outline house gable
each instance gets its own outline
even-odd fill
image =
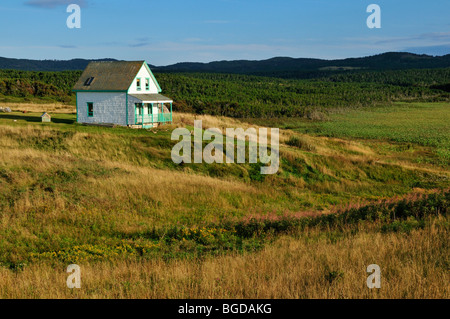
[[[142,65],[128,89],[128,94],[153,94],[160,93],[161,89],[158,83],[151,70],[145,61]]]

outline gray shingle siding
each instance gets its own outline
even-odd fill
[[[123,92],[77,92],[77,101],[78,123],[108,123],[122,125],[126,125],[126,99],[127,93]],[[94,106],[94,113],[92,117],[88,117],[88,108],[87,103],[92,102]],[[129,112],[129,119],[128,123],[132,125],[131,113]],[[127,109],[130,111],[130,108]]]
[[[135,123],[135,103],[137,103],[141,102],[129,95],[128,96],[128,116],[128,124],[130,125],[134,125]]]

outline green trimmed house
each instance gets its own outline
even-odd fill
[[[172,123],[172,100],[160,94],[162,90],[148,65],[145,61],[107,61],[103,62],[90,62],[74,87],[76,95],[77,113],[77,122],[89,124],[109,124],[125,126],[136,128],[151,128],[166,123]]]

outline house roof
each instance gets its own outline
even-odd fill
[[[160,94],[130,94],[130,96],[131,96],[138,99],[143,102],[152,103],[169,103],[173,102],[173,100],[167,97]]]
[[[50,118],[51,117],[48,113],[44,112],[41,116],[41,118],[45,117],[49,117]]]
[[[96,61],[94,62],[90,62],[82,74],[80,78],[74,87],[74,91],[127,91],[141,68],[145,61]],[[89,85],[85,85],[90,78],[91,83]]]

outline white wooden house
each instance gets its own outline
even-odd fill
[[[151,128],[163,123],[172,122],[172,100],[160,94],[161,89],[146,61],[109,61],[107,62],[90,62],[73,88],[76,94],[77,122],[89,124],[113,124],[138,128]]]

